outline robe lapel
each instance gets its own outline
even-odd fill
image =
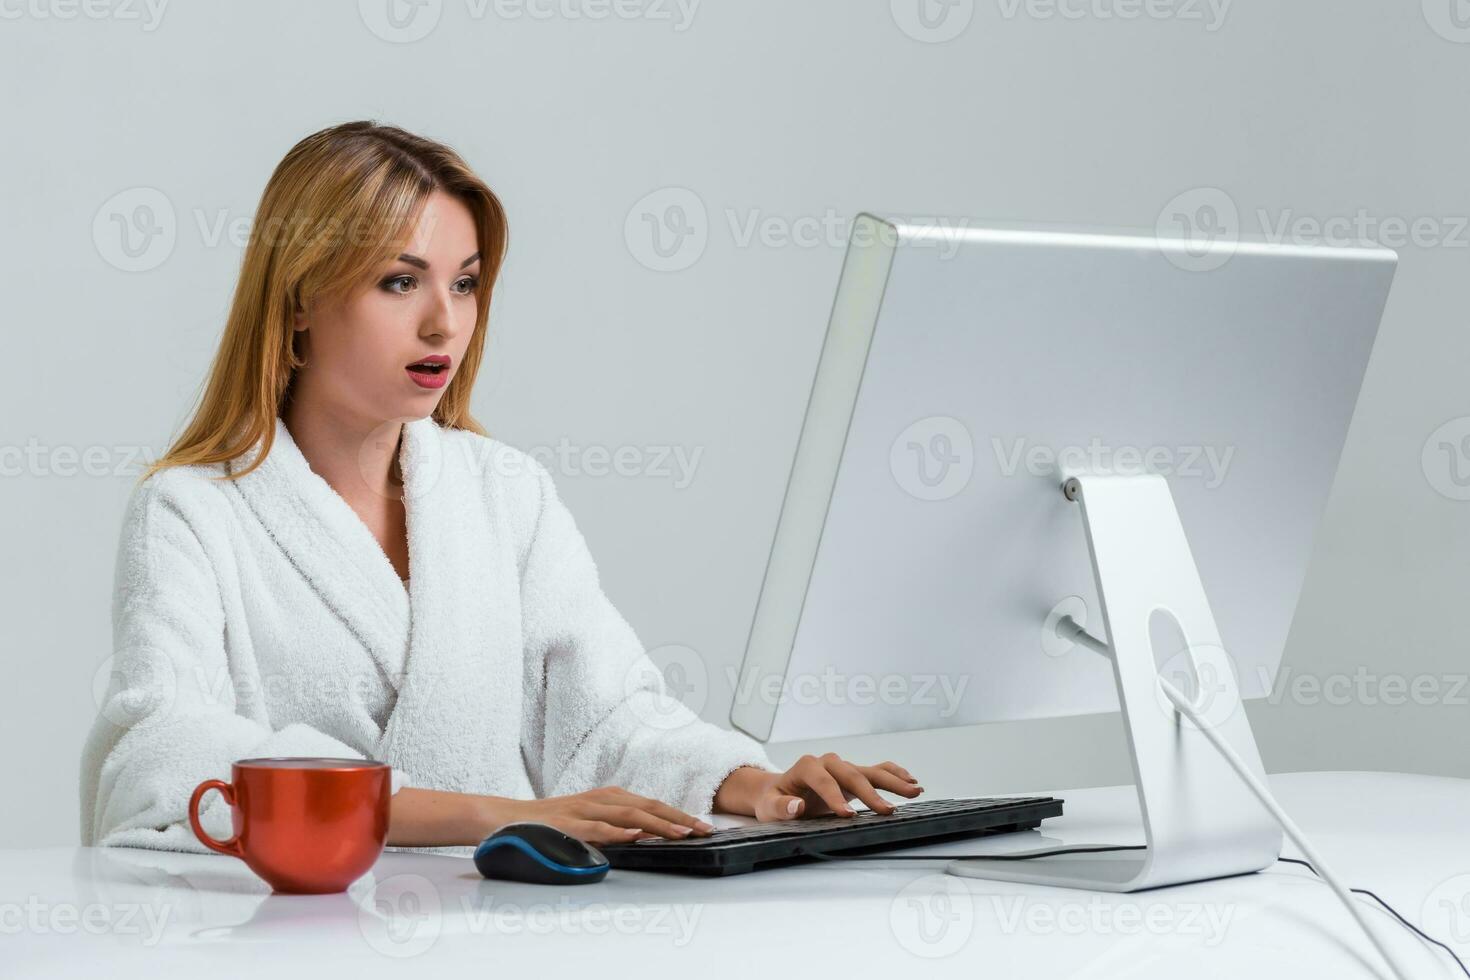
[[[409,595],[371,531],[330,484],[312,470],[281,419],[276,418],[275,443],[259,467],[233,482],[263,526],[322,601],[347,625],[397,689],[404,671],[411,626]],[[230,465],[232,473],[245,468],[259,451],[259,444]],[[406,424],[405,443],[413,426],[433,423],[430,418]],[[410,567],[410,587],[418,577],[418,569]],[[412,478],[407,466],[403,466],[406,486]]]
[[[405,430],[403,457],[411,571],[412,611],[411,638],[403,684],[375,756],[431,788],[465,792],[520,792],[511,774],[519,770],[521,656],[517,569],[514,549],[487,508],[485,459],[476,454],[485,445],[469,434],[442,429],[429,419],[410,423]]]
[[[493,598],[516,597],[520,588],[514,551],[487,511],[485,460],[477,457],[475,440],[440,428],[431,417],[405,423],[401,454],[409,548],[411,599],[370,530],[326,481],[314,473],[278,418],[274,446],[259,468],[234,482],[254,513],[324,602],[350,627],[398,691],[373,756],[410,775],[423,774],[433,788],[471,792],[521,793],[529,789],[515,779],[519,764],[521,658],[519,605]],[[237,462],[242,469],[253,456],[254,450]]]

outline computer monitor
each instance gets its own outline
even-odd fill
[[[1375,246],[1332,248],[1233,240],[1171,240],[1152,235],[985,227],[971,221],[921,227],[864,213],[855,220],[735,692],[730,721],[759,740],[784,741],[1123,710],[1151,836],[1200,845],[1217,833],[1238,842],[1255,804],[1216,785],[1234,780],[1209,748],[1181,748],[1167,703],[1144,718],[1145,679],[1129,695],[1129,670],[1175,677],[1207,703],[1241,754],[1260,764],[1238,697],[1261,697],[1272,688],[1396,264],[1395,252]],[[1112,663],[1069,640],[1062,626],[1086,628],[1098,650],[1128,639]],[[1160,882],[1157,867],[1116,871],[1120,888]],[[1280,842],[1279,833],[1257,824],[1252,864]],[[1219,826],[1200,830],[1199,809],[1220,809]],[[1211,871],[1198,866],[1171,872],[1179,880]],[[1183,766],[1186,778],[1154,772]]]

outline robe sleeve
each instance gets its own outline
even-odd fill
[[[270,756],[365,757],[347,744],[305,724],[293,723],[276,730],[264,721],[236,713],[236,671],[247,669],[226,659],[224,607],[213,566],[185,509],[154,478],[135,490],[127,508],[117,552],[112,612],[113,646],[110,674],[99,704],[100,711],[82,754],[81,795],[82,843],[205,852],[188,823],[187,806],[194,787],[209,777],[229,781],[233,760]],[[201,805],[201,824],[220,840],[232,835],[230,808],[218,793],[209,793]]]
[[[540,501],[522,574],[522,614],[528,706],[521,745],[538,797],[561,796],[611,785],[676,806],[697,817],[711,812],[717,789],[730,772],[744,765],[778,773],[758,741],[702,720],[688,706],[670,694],[662,672],[647,655],[635,632],[606,596],[585,541],[544,466],[531,459],[529,466],[539,486]]]

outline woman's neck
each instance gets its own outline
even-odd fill
[[[399,469],[399,449],[402,437],[402,422],[387,425],[381,421],[360,418],[344,412],[304,405],[292,399],[281,412],[282,421],[312,469],[344,497],[351,499],[366,494],[395,499],[402,496],[402,475]]]

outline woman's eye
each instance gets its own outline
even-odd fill
[[[406,283],[411,284],[414,277],[407,275],[401,275],[385,280],[382,284],[383,288],[390,292],[402,294],[402,290],[395,288],[395,284],[400,283]]]
[[[457,285],[463,287],[461,291],[466,294],[473,293],[478,285],[478,278],[471,276],[458,281]]]

